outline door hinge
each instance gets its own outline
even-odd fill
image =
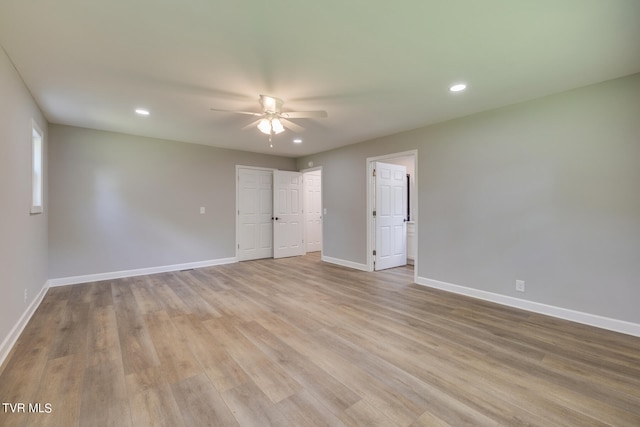
[[[376,175],[376,169],[373,169],[373,177],[377,176]]]
[[[375,216],[376,218],[377,212],[375,209],[372,213],[374,218]]]
[[[376,256],[376,250],[373,250],[373,256]]]

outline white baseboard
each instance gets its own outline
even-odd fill
[[[103,273],[86,275],[52,279],[48,280],[49,286],[53,287],[77,284],[122,278],[153,274],[199,268],[234,263],[238,261],[236,257],[225,258],[205,261],[178,264],[146,268]]]
[[[416,283],[422,285],[472,297],[516,308],[567,320],[600,328],[640,337],[640,324],[619,320],[549,305],[530,301],[494,293],[439,281],[422,277],[417,277]]]
[[[0,366],[2,365],[21,334],[43,299],[49,287],[49,284],[47,280],[38,294],[29,305],[23,314],[0,345]]]
[[[367,264],[356,263],[351,261],[330,257],[324,256],[324,254],[321,258],[322,261],[338,265],[355,269],[363,271],[369,271]]]

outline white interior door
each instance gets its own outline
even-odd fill
[[[375,223],[376,243],[375,270],[379,270],[406,265],[406,200],[406,166],[376,162],[375,187],[375,200],[376,212]]]
[[[303,177],[304,193],[305,240],[306,252],[310,252],[321,251],[322,247],[322,207],[321,184],[321,170],[315,170],[317,171],[305,172]]]
[[[237,257],[240,261],[264,258],[271,258],[273,254],[273,229],[272,225],[273,205],[273,174],[271,170],[250,169],[238,168],[238,233],[237,237],[238,245]]]
[[[296,256],[304,254],[303,230],[302,192],[303,188],[302,181],[302,173],[298,172],[278,171],[274,171],[274,187],[273,196],[274,218],[273,225],[274,247],[274,258]]]

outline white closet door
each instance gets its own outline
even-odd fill
[[[312,252],[321,251],[322,247],[322,207],[321,184],[321,170],[304,173],[304,205],[305,227],[305,234],[306,252]]]
[[[274,242],[274,258],[304,255],[303,235],[302,190],[302,174],[298,172],[274,171],[274,185],[273,200],[274,214],[273,228]]]
[[[375,270],[379,270],[406,265],[407,260],[406,245],[406,166],[376,162],[376,197],[376,245]]]
[[[240,261],[264,258],[271,258],[273,254],[273,232],[271,219],[273,210],[273,172],[269,170],[249,169],[238,168],[238,248],[237,254]]]

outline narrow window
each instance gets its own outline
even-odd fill
[[[43,213],[43,133],[34,120],[32,120],[32,187],[31,214]]]

